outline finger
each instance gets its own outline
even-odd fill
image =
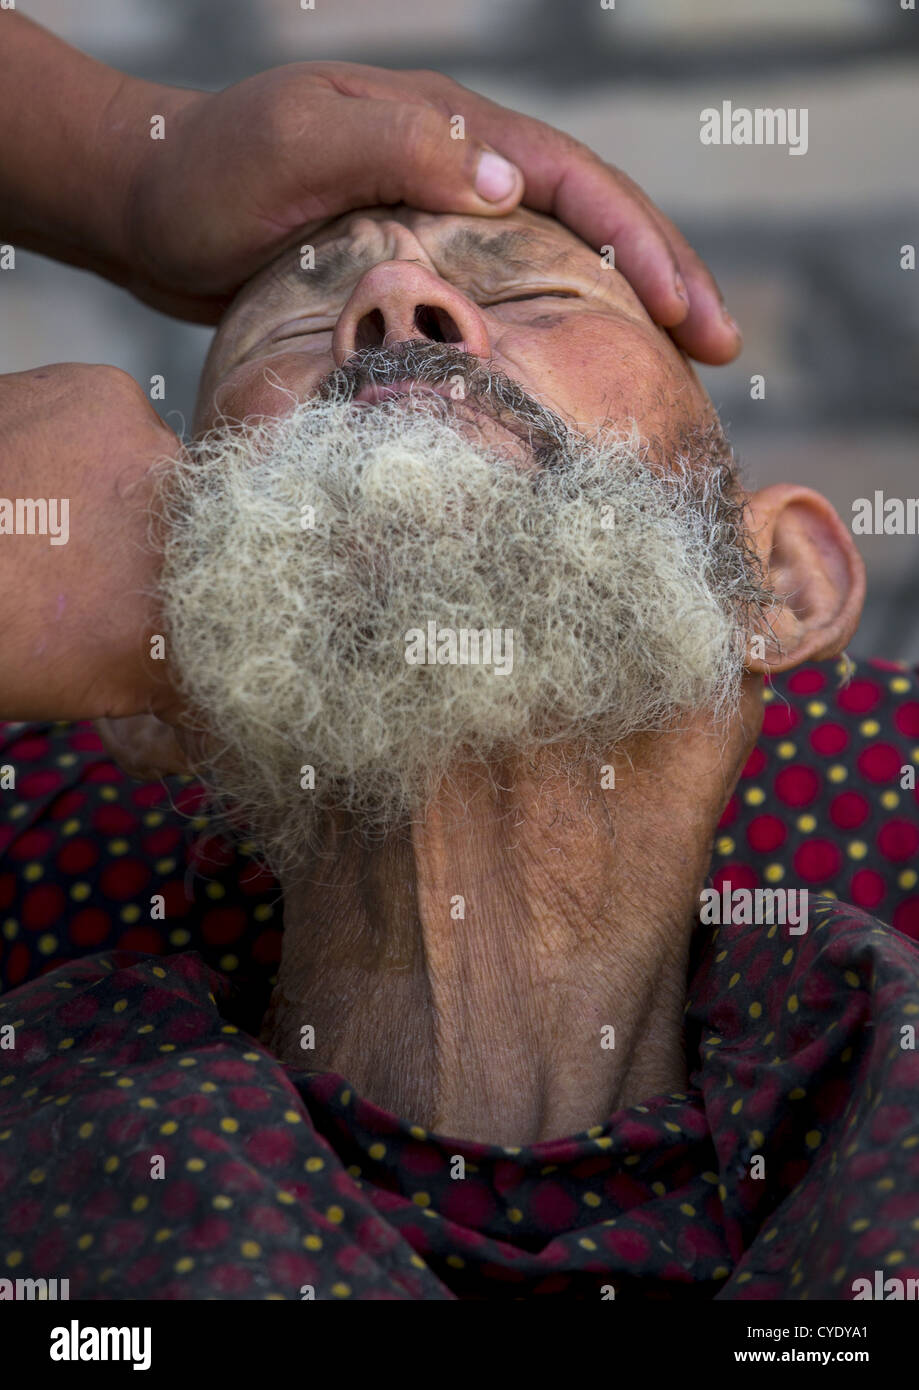
[[[418,90],[430,101],[468,113],[470,129],[516,163],[526,179],[525,204],[556,215],[596,248],[613,243],[617,264],[656,321],[672,329],[675,340],[690,354],[711,363],[730,361],[740,349],[740,335],[734,322],[725,313],[722,297],[710,272],[679,231],[637,184],[619,169],[603,163],[581,143],[537,120],[515,113],[434,73],[411,74]],[[681,299],[680,276],[690,305]]]
[[[742,349],[742,337],[740,328],[724,306],[720,294],[704,264],[696,258],[695,267],[685,257],[681,262],[681,271],[690,297],[690,311],[684,321],[670,330],[675,343],[698,361],[712,365],[723,365],[735,359]]]
[[[527,205],[550,212],[598,250],[612,246],[615,267],[628,281],[654,321],[672,330],[685,321],[691,309],[690,294],[669,241],[650,210],[609,169],[589,154],[583,162],[577,157],[568,163],[556,182],[551,174],[547,191],[539,193],[527,177],[524,199]]]
[[[516,207],[523,193],[524,179],[519,170],[477,138],[471,136],[462,120],[458,123],[436,107],[426,104],[360,98],[334,106],[335,119],[324,129],[321,154],[310,159],[309,193],[322,203],[321,215],[334,216],[353,207],[404,202],[431,212],[463,212],[478,215],[502,215]]]
[[[672,222],[664,216],[644,191],[619,169],[601,162],[586,146],[541,121],[516,113],[466,88],[442,74],[428,70],[394,73],[359,65],[316,66],[337,91],[353,96],[402,97],[409,83],[411,91],[451,117],[463,115],[475,137],[482,139],[519,166],[527,183],[523,201],[529,206],[555,215],[596,248],[613,244],[617,264],[655,321],[669,328],[677,344],[700,361],[716,364],[732,360],[741,349],[740,331],[724,309],[723,299],[710,272]]]
[[[654,319],[666,327],[680,323],[688,314],[688,302],[678,277],[678,267],[666,236],[647,210],[636,187],[572,137],[536,119],[516,113],[434,72],[408,73],[414,91],[443,110],[464,115],[468,132],[497,150],[521,169],[525,180],[524,202],[529,207],[555,215],[597,249],[609,244],[614,245],[616,266],[622,270]]]
[[[682,323],[672,330],[672,337],[683,350],[701,361],[714,365],[725,364],[737,356],[742,346],[741,331],[725,305],[723,296],[713,275],[676,226],[650,199],[639,187],[627,180],[642,199],[670,244],[690,296],[690,313]]]

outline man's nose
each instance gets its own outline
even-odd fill
[[[341,313],[333,334],[332,351],[337,366],[341,366],[352,352],[413,340],[447,343],[483,359],[491,357],[491,347],[485,321],[474,303],[448,283],[420,264],[405,260],[380,262],[362,276]]]

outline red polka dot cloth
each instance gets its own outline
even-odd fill
[[[842,689],[832,664],[803,670],[769,691],[767,726],[720,828],[712,884],[794,886],[872,900],[873,913],[824,897],[812,903],[808,931],[795,935],[790,925],[698,925],[685,1022],[690,1089],[619,1111],[589,1131],[527,1148],[500,1148],[429,1133],[367,1102],[339,1075],[293,1071],[253,1040],[259,993],[269,986],[278,952],[281,907],[276,885],[252,869],[251,850],[215,843],[196,814],[199,791],[183,781],[143,788],[117,775],[88,726],[4,726],[0,767],[16,768],[15,796],[5,790],[0,889],[4,992],[0,998],[0,1277],[69,1278],[71,1298],[502,1299],[552,1295],[593,1298],[851,1299],[855,1279],[919,1278],[919,962],[916,881],[919,805],[908,771],[919,764],[919,685],[910,671],[873,662]],[[149,905],[162,894],[170,906],[159,919]]]
[[[849,662],[850,681],[841,685],[847,669],[843,663],[823,663],[776,679],[767,690],[763,731],[721,820],[712,865],[712,884],[719,886],[727,879],[735,889],[793,884],[862,907],[919,942],[919,687],[916,672],[876,660],[859,666]]]

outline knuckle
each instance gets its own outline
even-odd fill
[[[635,186],[621,168],[609,162],[598,159],[599,166],[611,177],[626,190],[633,194],[635,190]]]
[[[66,399],[73,400],[75,407],[83,404],[107,406],[114,403],[123,403],[131,394],[140,392],[140,388],[131,376],[121,369],[107,364],[90,364],[75,363],[61,366],[59,384]]]
[[[605,167],[602,160],[585,144],[567,132],[558,129],[535,119],[533,124],[536,131],[543,135],[554,153],[562,156],[566,159],[576,160],[582,163],[587,163],[599,169]]]
[[[137,381],[126,371],[120,368],[112,366],[105,366],[98,369],[104,374],[99,384],[106,395],[117,401],[132,402],[136,404],[138,399],[146,401],[146,395]]]
[[[433,69],[425,68],[411,69],[406,75],[411,79],[425,85],[430,85],[434,84],[445,87],[455,87],[459,85],[446,75]]]
[[[401,155],[410,166],[425,165],[448,144],[446,119],[429,107],[408,105],[402,108],[399,115],[396,134]]]

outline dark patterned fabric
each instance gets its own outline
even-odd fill
[[[685,1026],[691,1089],[618,1112],[588,1132],[523,1149],[498,1148],[429,1133],[362,1100],[344,1078],[282,1066],[253,1039],[280,952],[281,902],[276,883],[253,867],[250,847],[228,848],[196,814],[201,792],[182,779],[141,787],[114,770],[89,725],[2,726],[0,746],[3,821],[0,836],[0,1278],[70,1278],[70,1298],[492,1299],[555,1295],[595,1298],[850,1298],[856,1278],[919,1278],[919,948],[919,799],[903,769],[919,766],[919,686],[914,672],[871,662],[841,689],[835,665],[814,666],[773,684],[764,732],[720,827],[711,881],[717,886],[793,885],[857,902],[812,901],[808,932],[795,936],[786,925],[697,927]]]
[[[852,679],[843,686],[844,664],[825,662],[776,679],[768,691],[762,735],[745,768],[737,791],[725,810],[715,848],[713,884],[728,878],[734,888],[792,884],[832,896],[867,910],[918,942],[919,934],[919,789],[901,787],[901,780],[919,780],[919,682],[915,671],[879,661],[850,665]],[[911,779],[903,776],[903,768],[913,768]]]

